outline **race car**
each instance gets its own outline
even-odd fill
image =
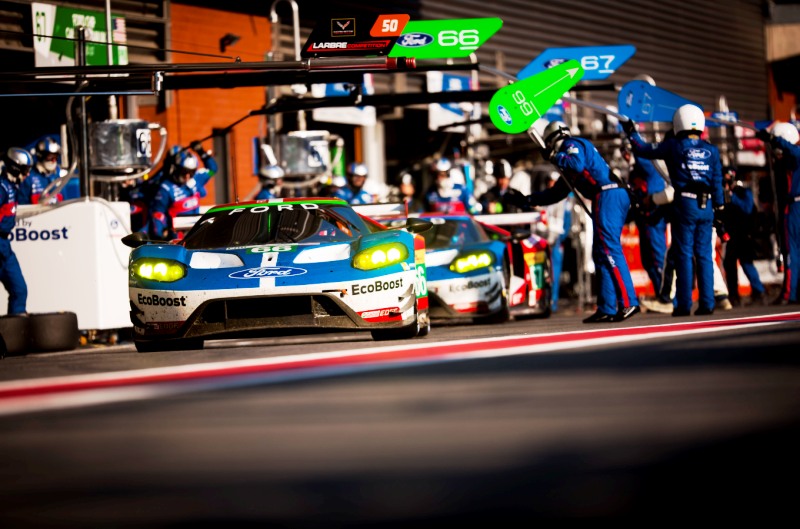
[[[448,214],[426,213],[418,216],[432,224],[432,229],[420,233],[425,239],[430,316],[435,321],[469,319],[483,323],[502,323],[511,318],[529,316],[550,317],[551,275],[549,248],[547,242],[524,227],[539,219],[539,213],[472,216],[468,214]],[[385,225],[400,227],[407,221],[407,217],[388,214],[375,218]]]
[[[427,335],[429,327],[424,238],[414,233],[428,227],[425,222],[410,223],[402,229],[390,229],[354,211],[345,201],[327,198],[293,198],[221,205],[210,208],[181,239],[169,242],[147,241],[141,234],[129,234],[123,241],[133,248],[129,260],[129,294],[135,346],[139,352],[203,348],[205,339],[268,334],[277,330],[369,330],[375,340],[403,339]]]
[[[547,318],[551,315],[552,285],[551,249],[546,239],[532,232],[530,228],[541,224],[543,220],[540,212],[476,215],[475,219],[489,232],[490,236],[507,241],[511,258],[511,275],[508,289],[511,314],[516,319],[526,317]]]

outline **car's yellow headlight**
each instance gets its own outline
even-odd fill
[[[176,261],[153,258],[144,258],[138,260],[133,263],[131,269],[133,274],[140,278],[162,282],[172,282],[182,279],[186,274],[186,269],[184,265]]]
[[[389,243],[363,250],[356,254],[353,260],[353,266],[358,269],[365,270],[373,270],[399,263],[406,260],[409,254],[406,246],[401,243]]]
[[[457,273],[467,273],[475,270],[492,266],[494,262],[494,256],[489,252],[479,251],[459,255],[450,265],[450,270]]]

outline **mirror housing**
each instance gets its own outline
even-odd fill
[[[137,248],[142,245],[150,241],[146,233],[138,232],[133,232],[126,236],[121,239],[122,243],[129,247],[133,248]]]
[[[431,222],[417,218],[411,217],[407,219],[405,229],[411,233],[419,234],[428,230],[434,225]]]

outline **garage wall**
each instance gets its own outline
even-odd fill
[[[504,20],[503,28],[477,52],[481,64],[497,66],[499,55],[505,63],[504,71],[515,74],[546,48],[624,44],[634,45],[638,52],[608,80],[621,85],[640,74],[650,75],[658,86],[677,93],[702,105],[706,110],[715,109],[718,96],[724,95],[731,109],[737,111],[744,120],[763,119],[769,115],[763,3],[758,0],[732,0],[725,2],[702,2],[629,0],[623,3],[611,0],[502,0],[489,5],[483,0],[423,0],[420,14],[427,19],[463,18],[497,16]],[[482,84],[488,87],[496,80],[484,74]],[[616,96],[605,95],[598,100],[616,101]]]

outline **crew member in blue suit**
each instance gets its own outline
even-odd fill
[[[449,213],[455,214],[460,213],[472,213],[477,211],[477,201],[470,195],[465,186],[455,182],[451,174],[452,164],[448,158],[436,158],[430,166],[430,173],[433,177],[434,181],[427,190],[424,196],[425,207],[428,212]]]
[[[368,170],[366,164],[354,162],[349,165],[347,171],[347,184],[335,190],[333,196],[340,199],[344,200],[350,204],[357,205],[369,204],[373,202],[372,196],[362,188],[366,182],[368,174]]]
[[[589,140],[572,136],[568,127],[563,122],[553,121],[546,126],[542,134],[545,141],[545,156],[562,172],[561,176],[551,188],[531,194],[527,199],[529,206],[547,205],[566,199],[573,189],[592,203],[591,210],[594,228],[592,256],[596,269],[598,285],[597,310],[594,314],[584,319],[584,323],[619,322],[641,312],[629,268],[622,250],[621,235],[630,206],[629,194],[622,183],[611,173],[609,166]]]
[[[800,278],[800,147],[798,143],[800,135],[795,125],[791,123],[782,122],[776,124],[771,131],[762,129],[757,132],[757,137],[763,141],[772,145],[772,152],[775,159],[776,173],[781,173],[777,179],[785,184],[776,190],[778,200],[781,210],[783,237],[786,255],[783,290],[777,300],[781,304],[791,303],[795,305],[798,301],[798,278]]]
[[[639,237],[640,255],[643,267],[647,273],[657,298],[662,291],[667,250],[667,242],[668,204],[655,204],[653,197],[662,195],[667,187],[666,183],[659,173],[651,160],[634,157],[630,151],[630,145],[623,149],[623,158],[631,162],[628,182],[632,193],[633,203],[631,209]],[[658,298],[661,303],[671,303],[668,299]]]
[[[34,151],[34,164],[28,176],[19,186],[18,204],[39,204],[40,197],[49,184],[60,176],[61,168],[59,164],[61,149],[59,143],[50,137],[45,137],[36,144]],[[59,194],[51,198],[51,203],[63,200],[63,195]]]
[[[628,120],[621,123],[631,142],[634,155],[641,158],[665,160],[675,195],[673,203],[672,242],[675,247],[676,285],[676,300],[673,316],[690,316],[693,301],[692,296],[696,271],[699,300],[695,315],[713,314],[715,307],[713,276],[712,233],[715,223],[720,222],[725,205],[722,184],[722,170],[718,148],[701,138],[705,125],[705,117],[698,105],[686,104],[678,108],[673,115],[673,135],[658,143],[647,143],[636,130],[635,122]]]
[[[261,188],[253,200],[267,200],[280,197],[280,189],[285,172],[279,165],[268,165],[259,170],[259,181]]]
[[[2,167],[0,167],[0,280],[8,293],[8,315],[26,314],[26,308],[28,289],[17,258],[11,247],[10,237],[16,222],[16,215],[18,187],[26,179],[33,165],[33,158],[29,152],[19,147],[10,147],[2,158]]]
[[[751,290],[750,302],[754,304],[764,304],[765,298],[765,289],[754,263],[756,255],[753,233],[756,221],[755,217],[756,209],[752,191],[744,185],[743,181],[735,177],[735,171],[731,169],[726,172],[723,180],[729,199],[725,212],[724,222],[726,230],[730,237],[725,244],[723,264],[730,299],[735,303],[740,303],[738,276],[738,265],[740,265],[750,284]]]
[[[203,168],[199,168],[197,158],[186,149],[178,150],[170,160],[152,204],[151,229],[152,238],[168,240],[175,239],[178,235],[173,226],[173,218],[180,215],[195,215],[199,213],[200,198],[207,196],[205,186],[217,171],[217,164],[211,153],[205,150],[200,142],[196,141],[191,144],[190,149],[195,152],[203,162]]]

